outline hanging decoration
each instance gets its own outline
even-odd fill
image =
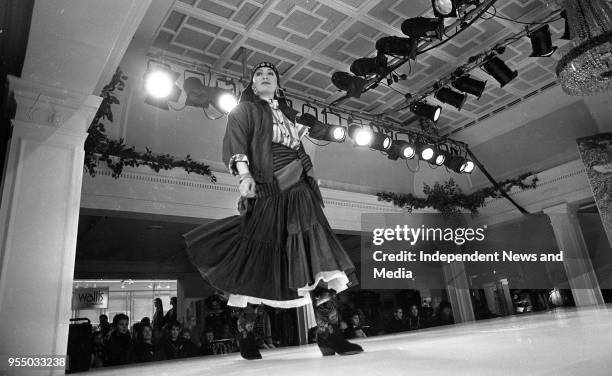
[[[556,68],[558,79],[564,91],[570,95],[594,95],[612,89],[612,2],[605,0],[564,0],[563,5],[567,13],[567,18],[573,47],[561,58]]]
[[[478,209],[485,206],[487,198],[498,198],[502,197],[501,191],[493,187],[489,187],[478,190],[470,194],[464,194],[461,189],[453,179],[450,179],[443,183],[436,182],[433,187],[425,183],[423,190],[425,197],[419,197],[412,194],[401,194],[389,192],[380,192],[376,194],[379,201],[391,202],[398,207],[406,209],[410,212],[414,209],[419,209],[432,208],[447,216],[460,215],[462,211],[467,210],[474,216],[478,215]],[[516,178],[503,181],[499,183],[500,189],[508,193],[513,187],[517,187],[523,190],[535,188],[538,180],[534,173],[530,172],[521,175]]]
[[[209,176],[212,182],[216,182],[216,178],[208,165],[195,161],[188,155],[183,160],[178,160],[169,154],[159,155],[146,148],[145,154],[135,150],[134,146],[128,147],[122,138],[115,140],[108,138],[104,125],[103,120],[113,121],[112,105],[121,103],[114,94],[116,90],[123,91],[127,77],[118,67],[109,84],[102,89],[102,102],[88,130],[88,136],[84,144],[85,156],[84,167],[91,176],[95,176],[98,163],[103,162],[113,171],[112,176],[117,179],[121,174],[125,166],[136,167],[145,165],[157,172],[174,168],[183,168],[186,172]]]

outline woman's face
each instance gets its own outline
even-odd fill
[[[262,97],[266,97],[273,98],[275,92],[278,86],[276,75],[273,69],[266,67],[261,67],[255,71],[253,78],[253,89],[256,94]]]
[[[152,338],[152,330],[149,326],[145,326],[142,331],[143,339],[146,341],[150,341]]]
[[[413,317],[417,317],[418,315],[418,308],[414,305],[410,307],[410,312]]]

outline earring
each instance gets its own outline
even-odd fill
[[[275,89],[275,97],[280,98],[280,91],[278,87]]]

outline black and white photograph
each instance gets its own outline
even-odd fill
[[[0,0],[0,375],[58,375],[69,374],[157,376],[207,375],[444,376],[612,376],[612,0]]]

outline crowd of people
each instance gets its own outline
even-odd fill
[[[207,300],[208,306],[204,319],[205,325],[199,325],[195,316],[189,316],[185,323],[181,323],[177,320],[176,309],[176,297],[171,298],[171,308],[164,313],[162,302],[158,297],[154,301],[155,312],[152,319],[145,317],[130,326],[130,319],[126,314],[120,313],[115,315],[110,323],[106,315],[100,315],[99,323],[91,335],[89,368],[96,368],[154,361],[231,353],[240,351],[241,340],[246,332],[250,333],[258,348],[263,349],[296,344],[295,340],[286,338],[295,328],[287,330],[278,330],[278,325],[273,326],[268,309],[264,306],[251,306],[241,309],[226,306],[215,296]],[[406,314],[401,306],[393,307],[391,315],[371,315],[377,317],[366,317],[364,310],[351,304],[347,306],[339,305],[334,319],[346,339],[363,338],[378,335],[395,333],[454,323],[451,307],[447,302],[441,302],[436,310],[420,305],[410,305]],[[310,337],[310,342],[316,342],[316,335]],[[283,322],[287,319],[280,317]]]

